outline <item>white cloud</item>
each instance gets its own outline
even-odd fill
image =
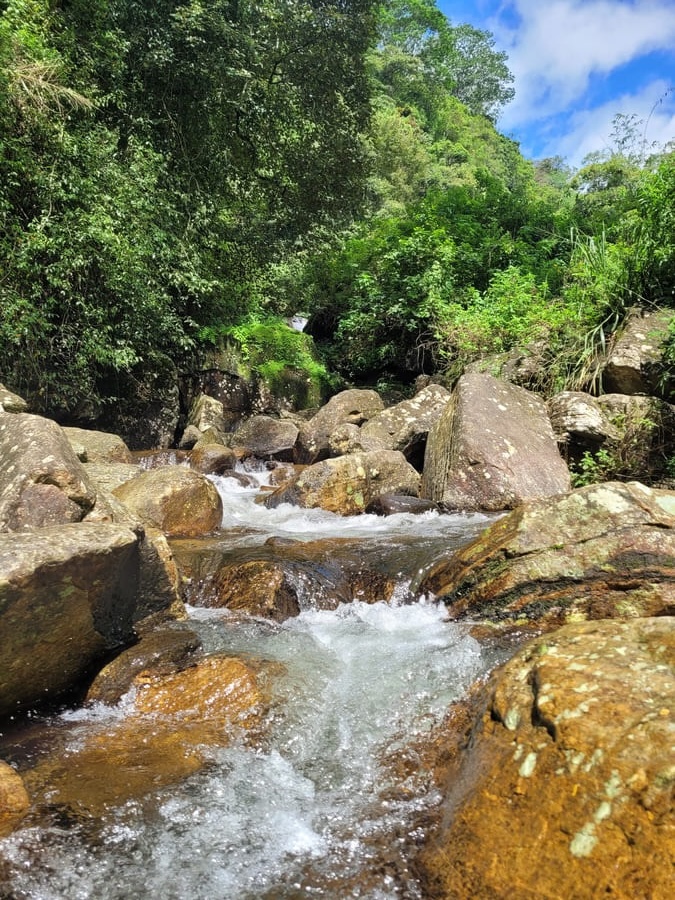
[[[628,116],[635,115],[642,121],[640,137],[644,142],[646,153],[655,144],[660,147],[673,140],[675,133],[675,98],[672,91],[668,93],[668,84],[663,81],[652,81],[637,92],[614,97],[600,106],[575,111],[555,122],[555,129],[536,155],[542,158],[559,155],[564,157],[571,166],[578,167],[585,156],[594,151],[610,149],[610,138],[613,120],[618,112]]]
[[[675,44],[675,6],[671,0],[556,0],[508,0],[501,4],[502,19],[498,16],[489,23],[496,36],[498,45],[505,48],[509,55],[509,65],[515,76],[516,98],[504,113],[499,125],[506,130],[568,110],[582,98],[592,78],[607,75],[617,68],[653,51],[673,52]],[[514,11],[521,17],[517,28],[503,24],[512,21]],[[612,110],[617,111],[616,100]]]

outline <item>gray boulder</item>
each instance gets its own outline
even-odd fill
[[[255,456],[262,459],[273,459],[289,462],[293,460],[294,447],[300,430],[292,420],[260,415],[251,417],[238,428],[232,439],[232,446],[243,448]]]
[[[661,382],[663,355],[669,335],[669,328],[675,316],[675,311],[668,309],[661,309],[651,312],[637,312],[629,317],[623,331],[614,345],[603,368],[602,376],[604,389],[609,393],[628,394],[643,394],[665,397],[664,390],[668,389]]]
[[[63,430],[71,445],[82,462],[101,463],[122,463],[129,464],[133,463],[133,457],[128,447],[121,437],[111,433],[72,427],[65,427]]]
[[[296,461],[305,464],[311,464],[328,458],[330,451],[330,437],[337,427],[346,424],[360,425],[384,409],[384,404],[377,391],[352,389],[340,393],[331,398],[310,420],[301,426],[296,447]]]
[[[96,490],[62,429],[53,421],[30,414],[0,412],[0,531],[14,531],[82,521],[91,511],[96,503]]]
[[[513,508],[524,500],[557,496],[570,490],[570,473],[559,452],[545,405],[537,396],[524,389],[483,374],[462,375],[440,418],[429,434],[424,463],[421,496],[441,503],[445,508],[494,511]]]
[[[10,391],[4,384],[0,383],[0,410],[8,412],[19,413],[28,411],[28,404],[24,399]]]

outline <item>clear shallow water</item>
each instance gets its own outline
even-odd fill
[[[191,626],[200,632],[207,652],[250,655],[279,663],[270,715],[259,747],[210,748],[207,768],[178,786],[116,808],[96,823],[78,822],[23,829],[0,843],[0,897],[31,900],[151,898],[207,900],[314,897],[414,898],[422,895],[406,868],[405,853],[419,812],[438,800],[410,742],[422,735],[491,663],[463,626],[445,622],[444,611],[433,604],[398,605],[381,603],[344,605],[334,611],[308,611],[279,625],[238,619],[220,611],[191,609]],[[306,538],[356,536],[377,555],[419,542],[437,546],[466,540],[482,523],[476,518],[438,516],[342,519],[319,512],[285,508],[270,511],[253,503],[255,492],[218,481],[226,505],[224,527],[245,527],[234,539],[247,547],[272,534]],[[71,740],[124,714],[124,702],[115,710],[100,707],[63,714],[61,722],[75,728]],[[405,779],[384,763],[387,755],[406,757]]]

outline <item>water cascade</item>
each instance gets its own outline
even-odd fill
[[[413,898],[423,896],[406,864],[406,848],[423,834],[415,834],[421,814],[439,800],[423,765],[416,760],[414,744],[495,660],[469,635],[467,626],[449,623],[434,602],[409,603],[408,585],[439,552],[466,542],[485,525],[485,517],[426,514],[343,518],[319,511],[285,507],[270,511],[255,501],[265,472],[247,472],[257,483],[248,487],[226,478],[215,478],[226,508],[221,533],[207,542],[209,551],[240,558],[274,552],[275,540],[334,541],[333,565],[347,556],[374,560],[397,580],[390,602],[340,604],[336,610],[315,609],[307,596],[301,614],[280,624],[189,606],[190,627],[199,632],[206,652],[261,658],[276,664],[270,709],[261,740],[207,749],[208,765],[179,784],[109,809],[97,821],[55,815],[43,821],[30,821],[0,844],[0,896],[9,900],[126,900],[130,897],[169,900],[238,900],[313,897]],[[104,730],[125,715],[125,697],[116,708],[100,704],[60,713],[38,724],[49,734],[58,733],[65,757],[92,730]],[[39,738],[14,754],[40,756]],[[406,766],[389,765],[395,758],[406,760]]]

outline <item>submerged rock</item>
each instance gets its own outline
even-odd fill
[[[138,674],[133,682],[126,715],[91,729],[66,755],[66,765],[60,750],[24,774],[24,781],[37,807],[58,808],[67,816],[101,816],[111,807],[138,799],[169,784],[175,783],[202,769],[207,762],[210,747],[223,747],[260,725],[266,703],[259,676],[252,666],[234,658],[209,657],[179,672],[168,675]]]
[[[30,806],[30,799],[20,775],[9,765],[5,761],[0,761],[0,838],[12,831],[18,825]]]
[[[544,403],[539,397],[524,389],[483,374],[470,374],[460,379],[439,420],[429,433],[424,464],[421,495],[451,509],[494,511],[513,508],[524,500],[555,496],[566,493],[570,487],[569,471],[559,452]]]
[[[429,893],[433,898],[492,900],[532,897],[589,900],[610,895],[623,900],[666,900],[672,896],[674,855],[672,730],[675,707],[675,620],[661,618],[575,624],[529,643],[494,676],[478,701],[484,712],[472,734],[448,733],[443,756],[455,756],[445,786],[441,825],[420,858]]]
[[[450,617],[472,616],[511,624],[528,621],[547,628],[575,618],[598,618],[660,615],[673,612],[675,601],[675,492],[647,488],[639,483],[609,483],[583,487],[559,499],[526,503],[498,521],[467,546],[432,566],[419,586],[422,593],[432,593],[447,604]]]

